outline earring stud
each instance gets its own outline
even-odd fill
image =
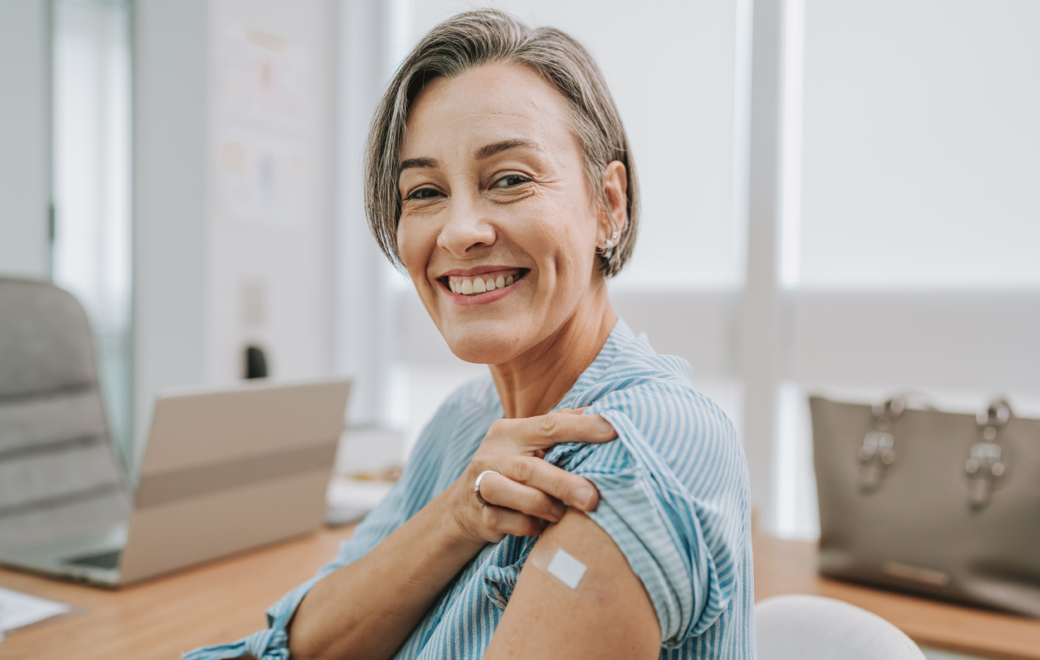
[[[615,229],[612,233],[611,237],[605,241],[605,244],[603,248],[602,256],[606,259],[610,259],[612,255],[613,251],[614,244],[618,237],[618,233]]]

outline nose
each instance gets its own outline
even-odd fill
[[[456,194],[450,198],[447,211],[447,219],[438,236],[437,245],[451,253],[454,257],[461,258],[472,256],[473,249],[492,246],[496,239],[496,232],[493,223],[486,215],[479,200],[472,194]]]

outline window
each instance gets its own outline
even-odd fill
[[[800,239],[796,285],[814,288],[968,289],[1040,286],[1040,202],[1035,191],[1040,177],[1040,43],[1033,28],[1040,23],[1040,4],[1026,0],[1003,0],[983,3],[882,0],[865,3],[840,3],[805,0]]]
[[[115,443],[129,458],[131,450],[132,372],[131,285],[132,260],[130,202],[131,23],[129,2],[114,0],[55,0],[53,7],[53,180],[55,211],[55,238],[53,246],[53,282],[74,294],[85,307],[98,344],[99,374],[108,410],[109,424]]]

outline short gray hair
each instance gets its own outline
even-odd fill
[[[598,191],[601,203],[606,207],[601,180],[607,164],[616,160],[624,164],[627,175],[627,223],[610,258],[600,257],[600,269],[608,278],[618,273],[631,256],[637,233],[639,209],[638,183],[626,133],[602,74],[592,57],[576,40],[560,30],[547,27],[532,29],[508,14],[495,10],[479,10],[459,14],[433,28],[410,53],[391,82],[376,111],[369,134],[366,157],[365,204],[370,227],[385,255],[397,265],[401,263],[397,248],[397,231],[402,205],[398,184],[400,172],[399,153],[410,106],[425,83],[439,77],[453,78],[479,65],[505,61],[529,67],[560,91],[568,101],[572,111],[573,130],[582,146],[585,176],[591,191]]]

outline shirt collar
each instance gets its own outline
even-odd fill
[[[637,339],[635,335],[623,319],[619,318],[596,358],[585,370],[562,400],[554,407],[553,411],[561,409],[574,407],[574,403],[580,396],[602,380],[610,370],[611,366],[627,346]]]

